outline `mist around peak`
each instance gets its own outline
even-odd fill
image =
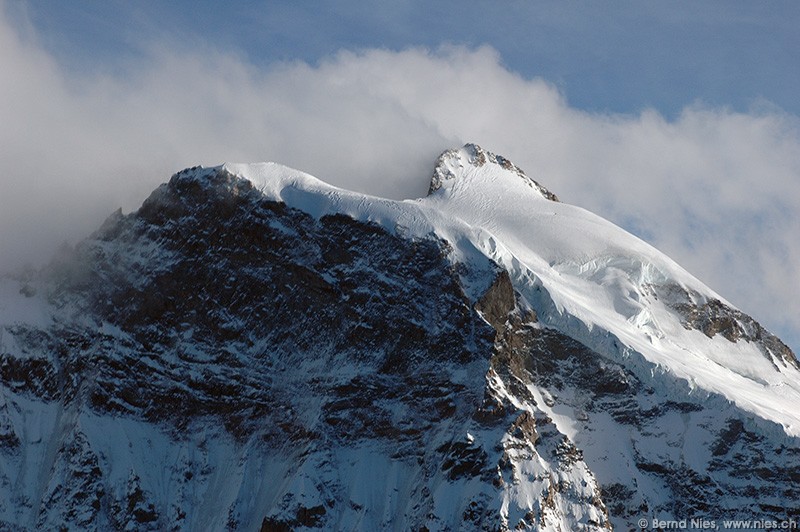
[[[576,110],[556,86],[541,78],[526,78],[507,68],[498,52],[490,47],[446,46],[430,49],[340,51],[313,64],[294,62],[255,65],[235,51],[200,46],[192,49],[156,39],[142,45],[142,54],[110,70],[76,71],[62,64],[42,46],[34,28],[0,12],[0,62],[8,74],[0,78],[0,131],[2,176],[0,180],[0,271],[45,263],[61,244],[79,242],[118,208],[131,213],[154,188],[179,169],[197,165],[216,166],[225,161],[274,161],[304,171],[338,187],[395,199],[425,197],[435,159],[443,150],[472,141],[505,156],[566,202],[579,205],[621,225],[666,252],[708,284],[797,346],[800,329],[794,317],[800,314],[800,180],[800,137],[797,117],[769,104],[757,104],[747,113],[692,102],[670,119],[649,108],[634,114],[613,114]]]

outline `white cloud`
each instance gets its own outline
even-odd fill
[[[494,50],[447,47],[431,52],[427,50],[342,52],[313,67],[303,63],[280,64],[261,71],[235,55],[212,50],[181,50],[153,44],[146,59],[123,67],[124,75],[77,75],[63,69],[31,39],[23,39],[0,14],[0,166],[0,262],[4,267],[42,258],[54,243],[87,235],[114,208],[134,209],[157,184],[182,167],[228,161],[274,160],[305,170],[333,184],[395,198],[424,195],[432,163],[439,151],[470,140],[511,159],[560,196],[637,231],[744,310],[798,343],[800,337],[800,202],[800,136],[797,118],[765,105],[746,114],[691,105],[673,122],[651,110],[635,115],[595,115],[571,108],[553,84],[525,79],[507,70]]]

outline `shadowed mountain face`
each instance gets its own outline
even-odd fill
[[[1,296],[17,317],[0,324],[0,524],[13,529],[289,530],[293,529],[396,530],[511,529],[572,530],[625,529],[640,518],[769,516],[782,520],[798,514],[800,458],[796,439],[714,394],[697,394],[672,375],[647,373],[543,320],[551,306],[521,297],[508,271],[486,256],[464,260],[441,234],[411,235],[381,221],[364,221],[342,213],[313,215],[268,195],[224,168],[191,169],[176,174],[131,215],[114,214],[90,239],[60,253],[43,272],[3,280]],[[750,343],[766,338],[763,356],[796,362],[766,332],[725,307],[694,304],[693,294],[673,304],[685,327]],[[527,177],[507,160],[491,155],[491,162]]]
[[[387,436],[402,436],[403,419],[384,418],[379,408],[369,413],[375,423],[358,426],[361,416],[341,418],[336,412],[350,399],[358,403],[361,391],[376,398],[396,396],[400,413],[417,403],[424,417],[442,408],[440,394],[464,389],[439,370],[442,363],[466,368],[492,355],[487,325],[475,314],[460,287],[455,268],[446,261],[446,243],[437,240],[407,241],[380,228],[338,215],[315,218],[265,199],[246,182],[220,172],[204,183],[180,175],[150,198],[136,215],[113,219],[55,270],[66,272],[55,289],[58,304],[66,308],[79,293],[83,312],[123,334],[116,335],[126,342],[123,358],[112,348],[90,355],[96,376],[88,395],[92,405],[104,411],[134,412],[148,420],[167,420],[180,428],[199,416],[216,415],[235,437],[245,440],[258,433],[262,437],[311,438],[316,430],[343,424],[354,430],[334,430],[341,438],[358,439],[385,431]],[[308,417],[308,422],[297,425],[291,414],[299,397],[341,397]],[[466,390],[459,404],[477,401]],[[85,344],[95,346],[102,337],[86,338]]]
[[[495,330],[478,313],[461,286],[460,275],[486,278],[486,290],[501,271],[487,260],[481,272],[448,261],[448,243],[438,239],[410,240],[339,214],[316,218],[263,197],[250,183],[219,170],[201,175],[189,170],[154,192],[136,214],[112,216],[95,235],[56,260],[41,277],[25,284],[51,303],[55,321],[46,329],[18,326],[8,331],[19,351],[3,353],[3,383],[14,398],[43,405],[48,442],[23,441],[31,419],[6,412],[5,457],[19,472],[4,479],[10,489],[21,475],[26,496],[19,508],[6,508],[6,521],[32,526],[201,528],[206,519],[231,527],[344,526],[366,519],[374,525],[415,526],[502,523],[501,509],[495,500],[504,482],[497,465],[512,463],[502,452],[502,438],[524,412],[492,398],[486,381],[493,355]],[[133,439],[123,425],[161,433],[148,463],[137,462]],[[510,313],[516,304],[507,278],[498,313]],[[244,463],[219,463],[208,447],[221,446]],[[218,496],[228,497],[223,512],[211,516],[203,506]],[[267,478],[244,482],[248,468],[271,473]],[[262,490],[258,506],[237,491]],[[451,485],[443,510],[433,493]],[[228,493],[215,492],[216,477],[231,475],[223,483]],[[31,463],[31,454],[54,447],[55,452]],[[519,446],[534,446],[525,433],[518,434]],[[386,509],[376,515],[375,496]]]

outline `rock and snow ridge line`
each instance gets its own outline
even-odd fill
[[[596,530],[608,522],[596,482],[577,451],[551,421],[508,393],[526,392],[510,380],[503,362],[493,365],[495,332],[482,315],[498,326],[517,303],[509,279],[486,257],[458,267],[450,262],[450,246],[440,238],[410,239],[340,214],[317,218],[262,196],[251,184],[224,171],[181,173],[151,195],[135,214],[113,216],[94,235],[54,262],[28,292],[32,301],[48,301],[54,321],[50,326],[5,328],[18,343],[0,356],[0,376],[8,407],[0,413],[3,467],[0,471],[0,527],[102,529],[293,529],[297,528],[450,530],[485,526]],[[481,297],[480,312],[465,293],[464,278]]]
[[[532,179],[520,168],[504,157],[484,150],[476,144],[468,143],[460,149],[451,149],[442,153],[436,161],[428,192],[429,196],[441,188],[447,179],[456,179],[467,164],[479,168],[488,163],[498,165],[504,169],[516,174],[530,187],[534,189],[547,199],[558,202],[557,196]]]
[[[510,272],[513,286],[527,303],[537,305],[543,321],[605,355],[638,367],[643,374],[664,372],[686,382],[693,393],[719,394],[760,418],[780,424],[788,435],[800,435],[800,416],[792,405],[800,402],[800,376],[795,356],[785,344],[659,251],[615,225],[583,209],[558,202],[556,196],[530,178],[508,159],[491,153],[471,143],[460,149],[443,152],[434,168],[429,195],[422,199],[394,201],[336,188],[308,174],[273,163],[225,165],[199,173],[222,170],[252,182],[264,195],[317,217],[338,212],[361,221],[375,222],[392,231],[416,238],[435,235],[454,245],[454,261],[469,262],[474,254],[488,257]]]
[[[798,439],[787,434],[792,404],[775,393],[792,393],[795,358],[750,318],[733,309],[662,254],[593,214],[553,201],[510,162],[470,145],[440,157],[440,185],[424,199],[397,202],[336,189],[306,174],[270,163],[183,170],[152,194],[135,214],[113,216],[93,235],[30,280],[0,279],[0,363],[0,527],[181,530],[298,528],[451,530],[462,528],[565,530],[631,529],[643,515],[674,520],[693,514],[723,518],[800,516]]]

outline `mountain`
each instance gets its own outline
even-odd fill
[[[567,205],[509,161],[472,144],[442,154],[435,166],[427,198],[393,201],[335,188],[309,175],[272,163],[187,169],[174,175],[131,214],[114,213],[89,239],[61,250],[46,268],[0,278],[0,528],[12,530],[572,530],[639,529],[639,520],[707,519],[722,529],[728,519],[800,519],[800,365],[786,345],[660,252],[616,226],[578,207]]]

